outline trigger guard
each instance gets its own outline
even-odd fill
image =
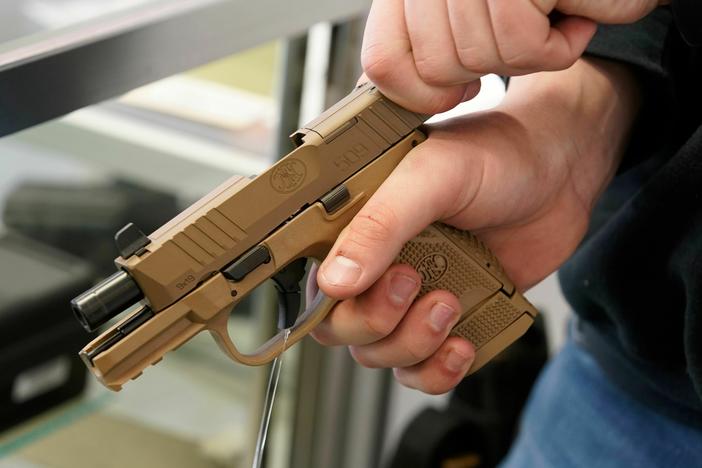
[[[319,267],[319,263],[313,262],[310,267],[308,274],[308,278],[305,287],[305,297],[306,303],[309,303],[309,297],[314,302],[316,298],[320,291],[316,278]]]
[[[306,325],[309,319],[315,316],[315,313],[325,300],[331,300],[324,293],[320,292],[314,298],[312,302],[306,308],[297,318],[295,322],[290,328],[281,330],[264,343],[251,354],[245,354],[243,356],[252,357],[260,356],[267,353],[272,349],[278,348],[274,355],[271,359],[280,354],[292,345],[304,337],[307,333],[297,336],[296,332]],[[288,340],[285,342],[286,335],[288,335]]]
[[[231,340],[225,328],[218,327],[210,330],[223,351],[234,360],[247,365],[263,365],[270,362],[291,346],[299,341],[324,319],[338,301],[327,296],[320,292],[298,317],[293,326],[277,333],[261,345],[253,353],[241,353]],[[287,342],[284,338],[288,335]]]
[[[299,314],[295,322],[289,329],[291,334],[301,326],[304,325],[308,318],[314,315],[315,310],[319,307],[323,300],[328,298],[325,294],[318,290],[318,291],[311,303],[306,308],[301,314]],[[275,336],[284,336],[286,330],[284,329]]]

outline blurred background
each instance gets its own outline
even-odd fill
[[[0,7],[0,468],[163,467],[249,467],[267,380],[267,368],[250,368],[230,362],[207,335],[198,336],[118,393],[109,392],[88,375],[76,354],[91,338],[73,318],[68,301],[114,271],[113,233],[130,221],[149,233],[233,174],[256,175],[292,148],[286,136],[351,90],[360,72],[358,57],[369,0],[257,0],[5,0]],[[509,445],[523,400],[547,353],[557,349],[562,340],[567,308],[552,277],[527,294],[546,317],[518,346],[451,395],[431,397],[397,386],[388,371],[362,369],[354,364],[345,349],[322,349],[309,338],[286,353],[265,463],[266,467],[427,467],[460,468],[494,466]],[[231,314],[230,332],[245,349],[268,335],[275,324],[276,307],[272,292],[264,287]],[[480,96],[436,120],[492,107],[500,101],[505,89],[499,77],[487,76]]]

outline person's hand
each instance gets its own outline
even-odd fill
[[[410,152],[340,236],[316,275],[317,283],[326,295],[342,300],[312,335],[325,345],[348,345],[355,360],[368,367],[395,367],[397,377],[403,384],[432,393],[443,393],[457,384],[467,371],[475,354],[470,343],[456,337],[446,338],[461,314],[458,299],[447,291],[434,291],[413,302],[421,284],[419,275],[410,265],[392,264],[403,245],[436,219],[476,233],[492,249],[517,287],[522,291],[554,271],[574,250],[586,231],[591,207],[616,168],[618,150],[632,113],[635,86],[614,72],[609,73],[585,61],[567,71],[524,78],[513,83],[504,103],[495,111],[464,117],[431,128],[428,139]],[[612,83],[625,83],[619,88]]]
[[[470,83],[487,73],[515,76],[541,71],[567,69],[581,56],[596,29],[596,23],[626,23],[636,21],[668,0],[374,0],[366,26],[361,60],[365,74],[389,98],[411,110],[430,114],[445,111],[474,96],[478,88]]]

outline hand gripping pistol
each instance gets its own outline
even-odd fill
[[[235,361],[249,365],[264,365],[309,333],[335,305],[335,300],[318,293],[300,313],[300,285],[308,257],[322,262],[343,229],[410,150],[426,139],[420,128],[427,116],[411,113],[385,98],[372,84],[365,84],[291,136],[297,148],[262,174],[252,179],[239,177],[230,179],[149,236],[130,224],[114,236],[120,255],[115,261],[119,271],[71,302],[77,319],[90,332],[128,309],[130,313],[94,339],[79,353],[87,366],[106,387],[115,390],[203,330],[209,331],[225,354]],[[395,261],[412,265],[422,277],[421,295],[436,289],[449,290],[461,300],[462,317],[451,333],[472,341],[478,353],[469,373],[477,370],[526,331],[537,311],[515,288],[492,253],[472,234],[435,222],[405,246]],[[240,352],[227,333],[227,320],[232,309],[262,282],[272,278],[279,293],[279,309],[286,311],[278,333],[250,354]]]

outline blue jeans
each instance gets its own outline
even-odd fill
[[[665,417],[640,403],[611,383],[590,355],[571,340],[546,368],[535,386],[524,413],[519,435],[508,456],[500,466],[504,468],[518,468],[581,467],[586,468],[643,467],[679,467],[683,468],[702,467],[702,431],[681,424]]]

